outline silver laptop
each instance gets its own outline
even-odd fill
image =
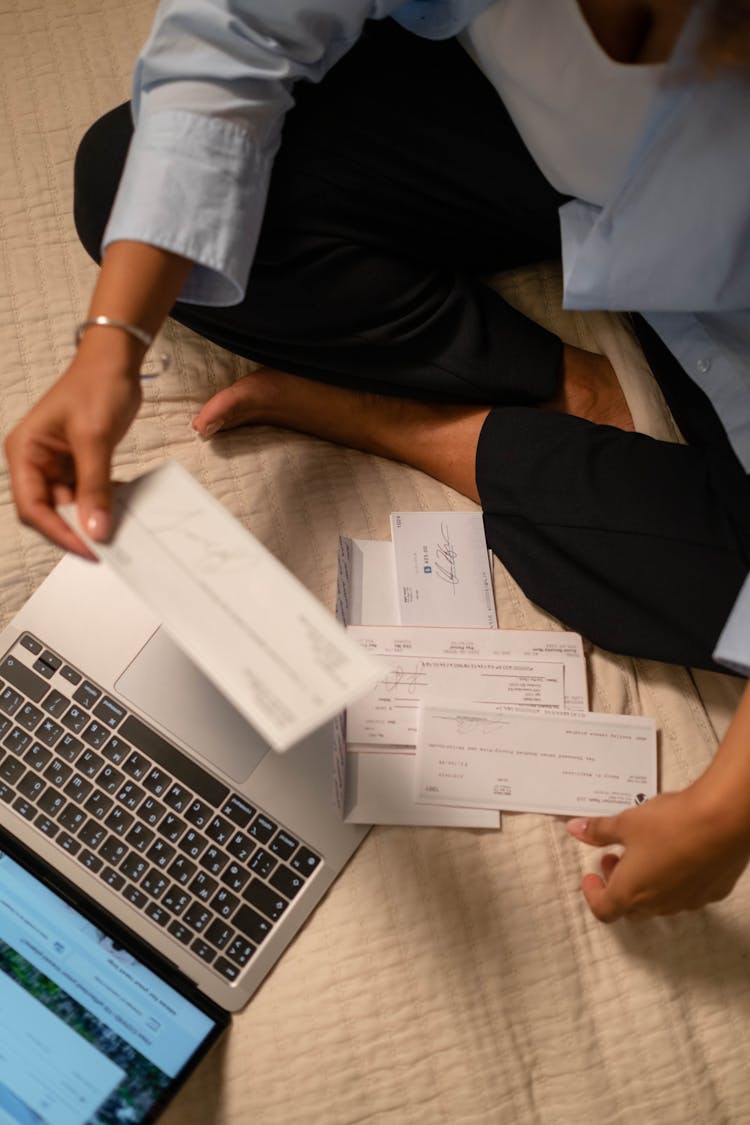
[[[36,874],[95,919],[96,929],[120,948],[134,935],[143,964],[221,1022],[212,1005],[231,1012],[244,1005],[362,841],[368,828],[343,823],[332,799],[332,731],[329,723],[283,755],[275,754],[165,632],[151,611],[103,566],[65,557],[0,635],[0,810],[1,846],[25,863],[33,855]],[[189,1069],[214,1033],[210,1028],[183,1066]],[[0,1071],[0,1109],[3,1104],[3,1075]],[[0,922],[0,949],[7,942]]]

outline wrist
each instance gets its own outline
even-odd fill
[[[139,378],[142,361],[147,349],[144,343],[125,331],[114,327],[94,324],[87,327],[81,336],[73,363],[74,366],[96,367],[101,374],[124,374],[130,377]]]

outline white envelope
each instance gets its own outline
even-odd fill
[[[657,792],[656,728],[653,718],[599,714],[555,716],[501,713],[455,706],[425,705],[421,713],[415,772],[417,799],[427,804],[460,803],[471,807],[509,811],[528,811],[573,816],[615,814],[644,801]]]
[[[347,748],[344,716],[335,724],[334,789],[335,800],[345,820],[349,823],[494,828],[500,828],[500,815],[495,811],[461,808],[442,808],[416,804],[414,797],[414,758],[383,754],[358,754],[356,745]],[[369,621],[381,624],[398,625],[393,547],[389,541],[354,540],[343,538],[340,542],[337,614],[345,624]]]
[[[481,512],[395,512],[390,516],[396,571],[399,619],[402,625],[497,628],[490,560]]]

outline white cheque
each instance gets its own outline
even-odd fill
[[[416,760],[416,795],[418,802],[510,811],[529,811],[565,815],[611,815],[645,801],[657,792],[656,730],[653,718],[592,714],[581,716],[525,715],[427,706],[422,709]]]

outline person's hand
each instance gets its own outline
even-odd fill
[[[661,915],[696,909],[728,896],[750,860],[750,829],[736,818],[722,815],[722,809],[713,799],[705,777],[684,791],[656,796],[639,807],[627,810],[615,816],[572,820],[565,826],[576,839],[593,846],[622,845],[624,850],[621,856],[610,853],[604,855],[601,864],[603,875],[589,874],[582,879],[582,891],[592,913],[602,922],[611,922],[625,915]]]
[[[80,523],[95,540],[106,540],[110,532],[111,492],[110,469],[113,450],[130,425],[141,403],[141,388],[138,374],[139,356],[122,356],[109,340],[109,348],[82,347],[67,370],[6,438],[5,448],[14,498],[20,520],[43,534],[60,547],[91,559],[91,554],[80,539],[71,531],[55,510],[56,503],[77,500]]]

